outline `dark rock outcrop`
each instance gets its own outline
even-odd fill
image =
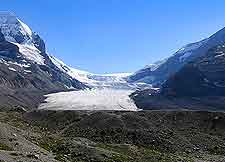
[[[219,45],[214,48],[210,49],[207,53],[207,54],[190,63],[181,69],[180,71],[170,78],[168,80],[163,86],[162,90],[162,94],[166,95],[183,96],[193,96],[191,97],[200,96],[225,96],[225,46],[223,45]]]
[[[209,50],[206,54],[190,62],[174,75],[170,76],[168,80],[163,84],[161,90],[155,91],[149,90],[137,91],[131,95],[138,107],[142,109],[181,109],[204,110],[225,110],[225,51],[225,47],[223,44],[214,47]]]

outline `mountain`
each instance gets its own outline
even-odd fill
[[[53,56],[49,56],[51,60],[61,71],[78,80],[83,83],[89,87],[94,88],[104,88],[121,89],[125,89],[134,90],[138,88],[151,87],[150,85],[146,84],[138,83],[140,82],[134,83],[129,83],[127,80],[127,78],[133,73],[125,73],[105,74],[96,74],[85,71],[80,70],[70,67],[58,59]]]
[[[156,70],[163,64],[168,60],[166,59],[162,60],[156,62],[152,64],[147,65],[142,69],[139,70],[133,74],[127,77],[128,82],[131,83],[142,82],[140,83],[154,84],[156,80],[155,76],[151,73],[155,73]]]
[[[0,15],[0,103],[2,107],[6,107],[11,106],[20,105],[24,107],[29,108],[37,106],[42,99],[43,101],[43,95],[52,92],[65,91],[69,89],[82,89],[87,88],[87,86],[60,70],[51,60],[45,49],[45,43],[37,33],[31,32],[33,31],[13,14],[8,12],[2,12]]]
[[[219,45],[209,50],[205,55],[200,57],[184,66],[182,69],[173,76],[172,76],[164,83],[162,88],[162,92],[164,95],[181,96],[192,96],[196,97],[201,96],[225,96],[225,44],[221,45]]]
[[[224,112],[225,106],[225,47],[225,43],[216,46],[210,49],[203,55],[199,57],[194,59],[190,62],[185,65],[175,74],[170,76],[166,82],[162,84],[161,90],[148,89],[140,91],[137,91],[131,95],[134,100],[139,108],[146,109],[183,109],[206,110],[223,110]]]
[[[17,18],[15,14],[8,12],[0,12],[0,91],[0,104],[4,107],[10,107],[19,105],[28,109],[31,108],[36,107],[45,99],[44,95],[49,93],[73,90],[82,90],[88,88],[96,88],[100,89],[104,88],[134,90],[138,88],[151,87],[151,85],[140,83],[130,83],[126,80],[132,73],[104,74],[95,74],[69,67],[60,60],[53,56],[48,54],[46,50],[46,46],[44,40],[36,33],[31,30],[27,25]]]
[[[138,71],[133,75],[129,77],[128,81],[132,83],[142,81],[142,82],[152,84],[157,86],[161,86],[161,84],[165,82],[169,77],[177,72],[185,65],[191,61],[203,55],[210,49],[218,45],[224,44],[225,42],[225,27],[208,38],[201,41],[189,44],[185,46],[178,50],[175,54],[170,57],[159,62],[158,62],[152,66],[142,69]]]

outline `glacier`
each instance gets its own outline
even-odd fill
[[[23,74],[34,73],[29,68],[33,63],[50,67],[55,68],[53,69],[61,72],[71,80],[75,79],[86,85],[88,88],[84,90],[76,91],[62,92],[50,94],[46,95],[45,103],[42,103],[39,107],[39,109],[59,110],[109,110],[132,111],[138,111],[137,107],[129,97],[130,94],[139,88],[148,87],[152,86],[144,83],[130,83],[126,80],[133,73],[98,74],[92,73],[74,68],[67,65],[62,61],[51,55],[47,53],[45,49],[45,45],[41,44],[41,39],[37,38],[38,35],[29,28],[29,26],[24,23],[15,16],[15,14],[8,12],[0,12],[0,26],[1,32],[4,36],[6,41],[12,43],[18,47],[20,55],[20,61],[13,60],[9,61],[0,60],[3,63],[8,66],[9,70]],[[69,90],[76,90],[72,85],[68,86],[64,83],[65,88]]]
[[[134,73],[122,73],[102,74],[96,74],[81,70],[73,68],[69,66],[68,66],[62,61],[51,55],[49,55],[49,56],[51,60],[59,69],[73,78],[76,79],[85,84],[91,88],[106,88],[121,89],[134,90],[138,88],[149,87],[151,87],[152,86],[144,83],[129,83],[127,80],[128,77]]]
[[[46,95],[45,103],[42,103],[39,107],[39,109],[50,110],[107,110],[128,111],[137,111],[139,110],[129,96],[132,92],[131,90],[122,90],[114,89],[105,88],[101,89],[90,89],[79,91],[62,92],[51,94]]]

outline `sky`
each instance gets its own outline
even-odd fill
[[[195,42],[208,37],[225,26],[225,13],[224,8],[225,4],[224,0],[151,0],[57,0],[1,0],[0,10],[13,12],[34,31],[40,34],[43,39],[45,40],[48,52],[60,59],[70,66],[95,73],[134,72],[147,65],[171,55],[187,43]]]

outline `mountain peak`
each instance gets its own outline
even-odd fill
[[[1,11],[0,14],[0,23],[1,25],[8,24],[14,24],[18,23],[18,20],[15,14],[11,12],[3,11]]]
[[[10,42],[22,44],[23,43],[28,43],[31,41],[33,32],[32,31],[26,24],[19,20],[15,14],[11,12],[3,11],[1,12],[0,13],[0,28],[2,33],[7,41]]]

